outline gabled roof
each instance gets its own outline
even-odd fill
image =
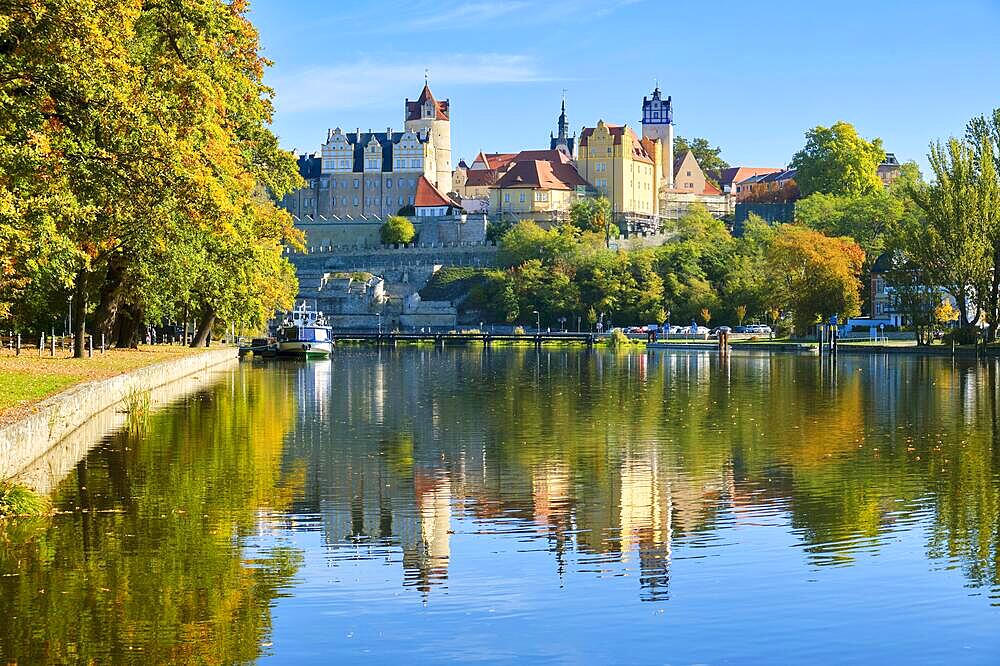
[[[436,120],[449,120],[449,100],[439,101],[435,99],[426,82],[417,100],[412,102],[408,98],[405,103],[406,120],[419,120],[422,116],[421,109],[425,102],[431,101],[435,104]]]
[[[624,139],[631,147],[631,159],[653,164],[652,158],[647,152],[641,143],[639,138],[631,128],[626,125],[622,125],[604,124],[612,137],[613,145],[621,145]],[[589,140],[597,128],[595,127],[585,127],[582,131],[579,146],[589,146]]]
[[[487,169],[500,169],[507,165],[516,157],[517,153],[483,153],[481,150],[473,161],[473,165],[480,161]]]
[[[779,168],[738,166],[724,169],[720,171],[713,171],[712,175],[718,177],[714,178],[723,186],[735,184],[745,180],[753,176],[768,174],[783,171]]]
[[[509,189],[522,188],[556,190],[572,190],[579,186],[587,186],[586,182],[570,162],[529,159],[516,162],[497,182],[495,187],[499,189]]]
[[[430,207],[455,206],[454,202],[438,190],[426,177],[422,175],[417,182],[414,199],[414,207]]]

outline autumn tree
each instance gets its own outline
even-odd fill
[[[773,306],[781,310],[793,312],[795,332],[804,333],[817,321],[825,321],[833,314],[846,319],[860,314],[860,292],[862,285],[858,278],[864,261],[864,252],[852,239],[828,237],[818,232],[795,225],[785,225],[777,230],[767,251],[768,277],[773,289]]]
[[[271,117],[271,91],[260,81],[267,62],[260,56],[257,33],[246,18],[246,2],[180,0],[170,3],[127,2],[86,4],[52,0],[41,10],[18,4],[0,24],[0,41],[6,50],[0,64],[0,169],[6,177],[0,187],[0,225],[12,230],[4,244],[4,274],[20,271],[14,283],[27,290],[56,282],[73,297],[77,357],[83,354],[87,325],[92,321],[107,330],[127,320],[132,333],[147,319],[149,306],[175,315],[182,303],[204,296],[193,306],[208,317],[218,306],[207,289],[192,290],[193,271],[164,270],[229,259],[235,246],[256,243],[270,252],[268,259],[246,269],[272,272],[253,276],[264,280],[285,279],[290,275],[280,246],[302,242],[287,215],[276,208],[272,200],[300,184],[292,155],[280,150],[267,126]],[[19,251],[33,234],[38,241]]]
[[[877,173],[878,165],[886,158],[881,139],[876,138],[869,141],[859,136],[854,126],[841,120],[830,127],[817,126],[806,133],[806,145],[794,155],[790,166],[796,170],[795,179],[803,197],[819,192],[835,195],[860,195],[874,192],[883,187]]]

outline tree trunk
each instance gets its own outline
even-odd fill
[[[86,320],[89,273],[81,270],[76,277],[72,307],[74,319],[73,323],[74,343],[73,358],[84,358],[86,353]]]
[[[207,305],[202,308],[202,314],[197,331],[189,347],[195,348],[205,346],[210,337],[212,328],[216,318],[216,314],[213,308]]]
[[[139,308],[129,304],[123,304],[119,307],[115,322],[115,328],[117,329],[116,340],[116,346],[119,348],[137,348],[139,341],[139,331],[143,322],[143,316]]]
[[[101,288],[100,294],[93,318],[93,329],[96,334],[104,334],[110,341],[115,325],[115,321],[120,303],[123,268],[118,260],[112,260],[109,267]]]

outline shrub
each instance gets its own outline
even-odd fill
[[[47,500],[25,487],[11,484],[4,482],[0,482],[0,517],[9,516],[36,516],[45,514],[49,508]]]
[[[380,230],[381,242],[386,245],[403,244],[408,244],[412,242],[416,234],[414,226],[407,218],[399,216],[390,216],[382,226]]]
[[[522,326],[516,326],[513,330],[513,334],[516,335],[525,335],[525,328]]]
[[[612,330],[608,340],[608,344],[610,348],[615,349],[629,344],[632,342],[625,333],[620,329],[617,328]]]

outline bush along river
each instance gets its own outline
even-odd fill
[[[0,663],[274,663],[510,661],[571,662],[995,663],[1000,656],[1000,461],[997,363],[904,356],[839,357],[658,351],[619,353],[578,349],[346,348],[323,362],[242,362],[215,384],[99,441],[52,494],[56,515],[0,524]]]

